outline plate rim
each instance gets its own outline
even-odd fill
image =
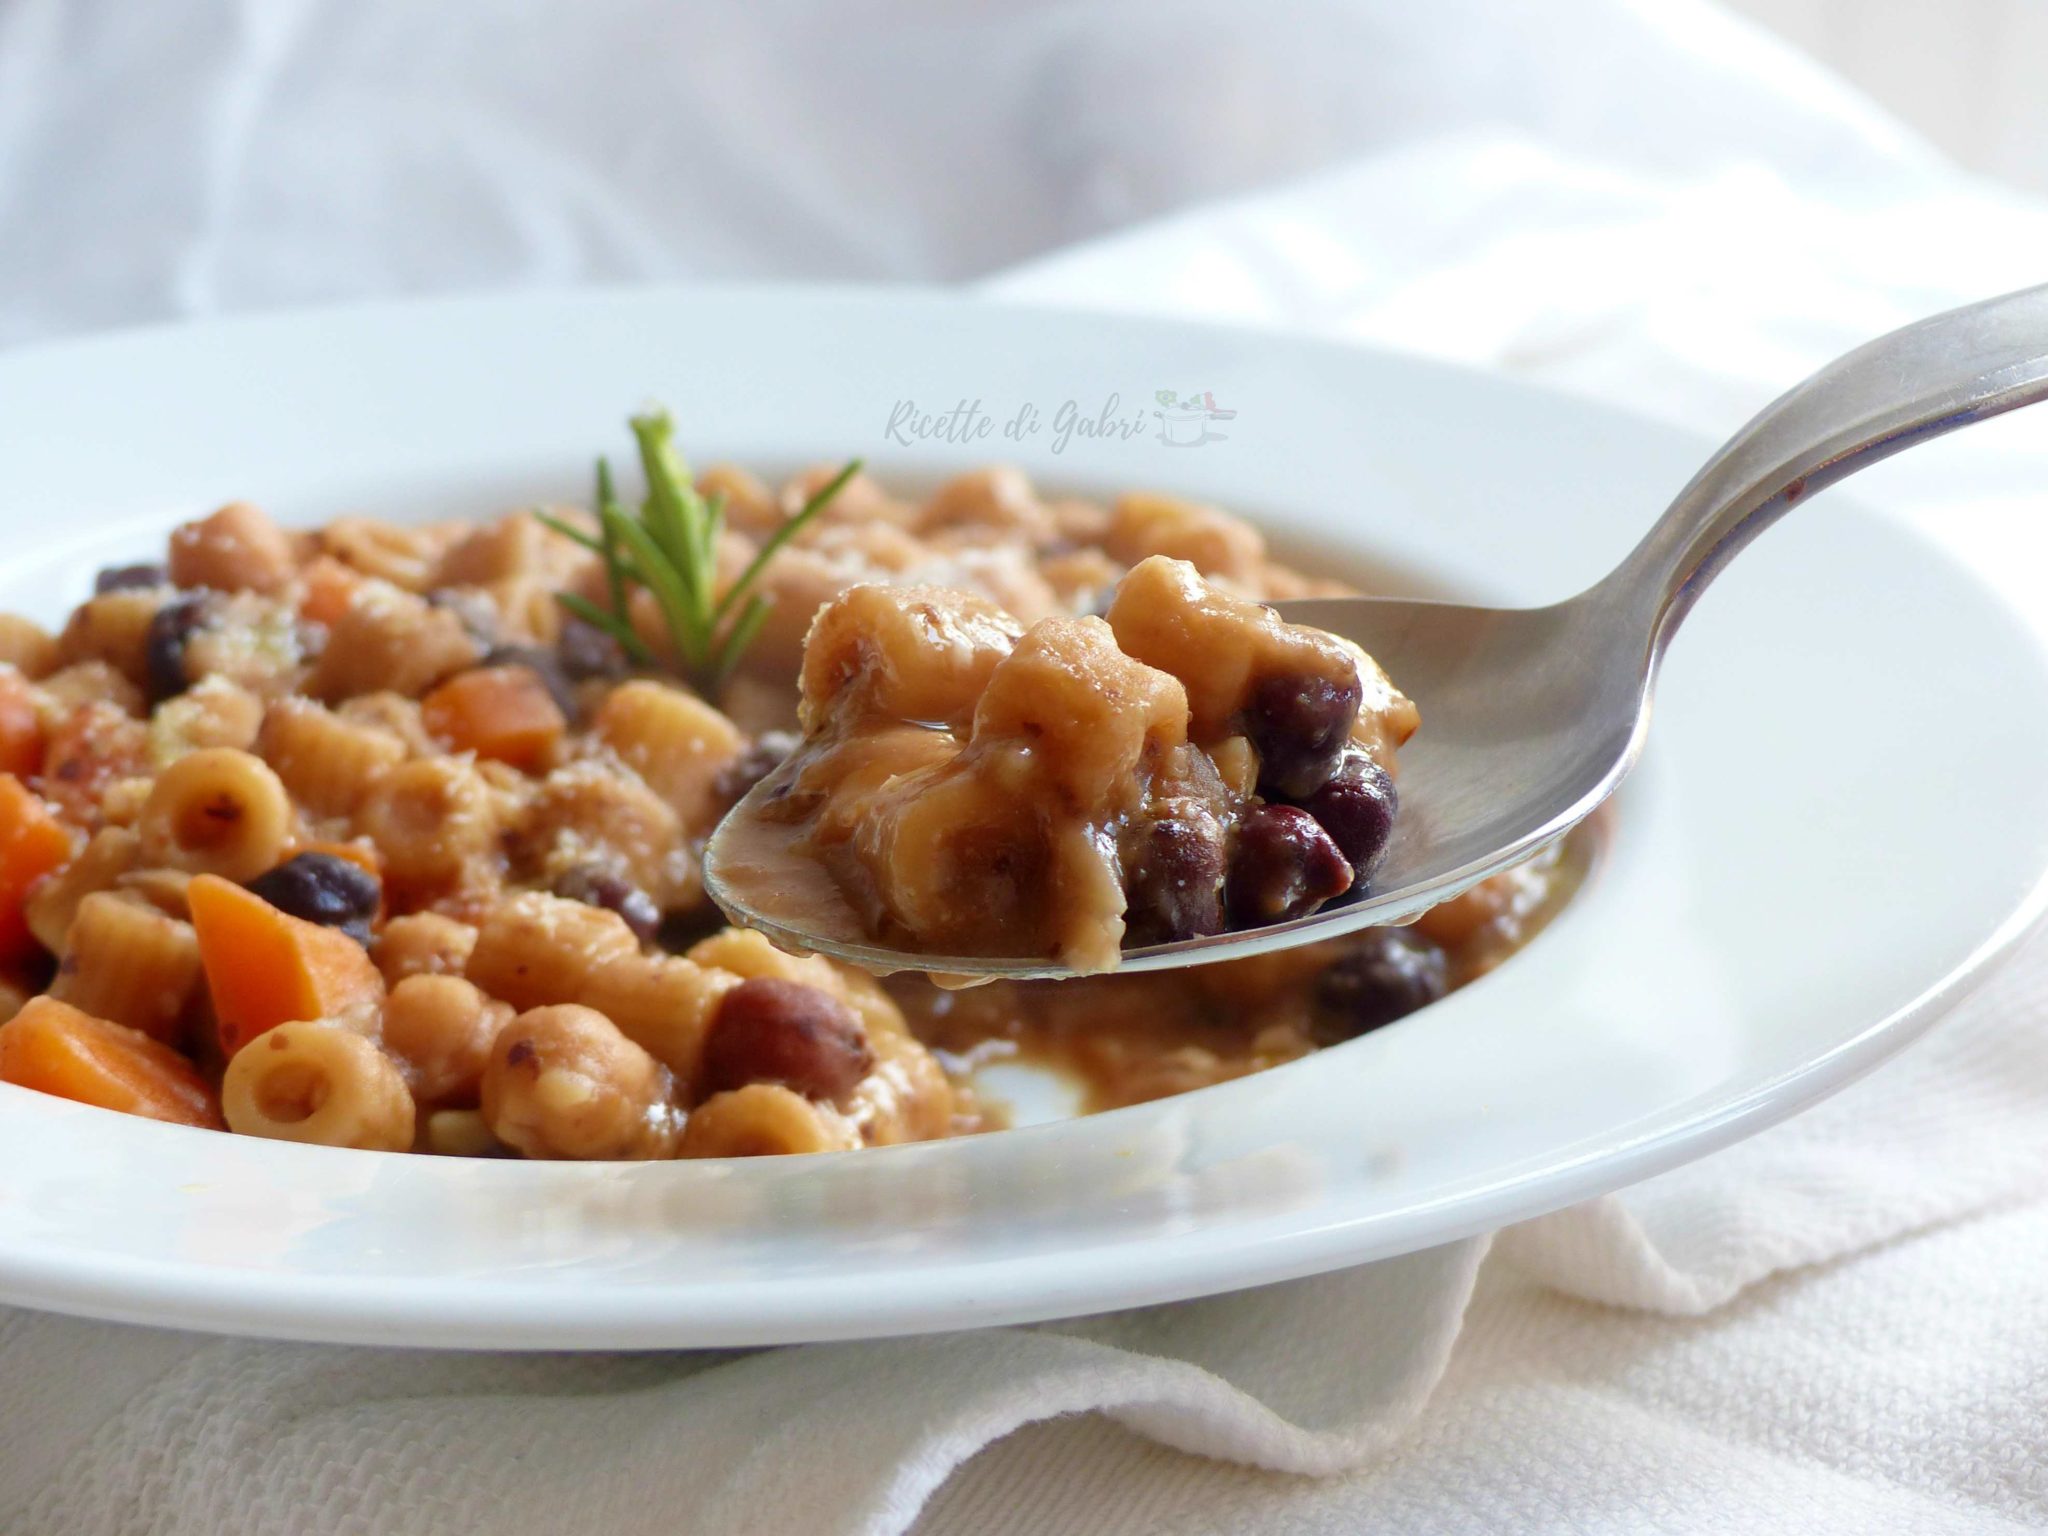
[[[76,1315],[225,1334],[343,1343],[538,1349],[646,1348],[651,1336],[674,1332],[677,1297],[672,1286],[610,1287],[601,1314],[564,1318],[554,1292],[473,1279],[460,1292],[438,1277],[280,1275],[156,1258],[23,1252],[0,1218],[0,1300]],[[933,1318],[875,1295],[830,1312],[770,1294],[727,1316],[711,1305],[693,1319],[691,1343],[747,1345],[904,1335],[1070,1317],[1075,1294],[1086,1293],[1086,1311],[1122,1309],[1269,1284],[1415,1250],[1414,1242],[1355,1240],[1372,1218],[1355,1215],[1301,1231],[1259,1237],[1246,1249],[1179,1255],[1173,1265],[1114,1286],[1088,1277],[1109,1255],[1067,1250],[1001,1261],[1013,1284]],[[1781,1121],[1858,1079],[1917,1039],[1996,970],[2048,916],[2048,865],[1997,927],[1920,994],[1818,1055],[1677,1124],[1649,1127],[1536,1173],[1508,1174],[1460,1199],[1457,1218],[1439,1223],[1427,1247],[1497,1228],[1505,1218],[1492,1213],[1511,1191],[1518,1221],[1669,1170]],[[0,375],[52,358],[144,343],[166,345],[214,331],[328,325],[355,315],[598,303],[717,302],[725,298],[937,304],[1186,332],[1213,332],[1338,354],[1359,354],[1514,394],[1546,396],[1620,422],[1681,431],[1632,411],[1456,362],[1257,325],[1180,319],[925,289],[848,284],[610,285],[564,290],[429,295],[181,320],[35,341],[0,352]],[[1924,532],[1879,511],[1876,516],[1960,577],[2007,618],[2029,628],[2013,602]],[[111,1113],[52,1101],[51,1118]],[[1036,1275],[1039,1265],[1077,1266],[1082,1278]],[[0,1104],[40,1097],[0,1084]],[[481,1177],[516,1178],[520,1164],[509,1163]],[[1014,1294],[1019,1271],[1032,1282],[1030,1297]],[[863,1150],[866,1160],[915,1150]],[[1012,1135],[1057,1134],[1057,1127],[1034,1127]],[[1169,1248],[1191,1240],[1184,1235],[1155,1241]],[[333,1156],[364,1156],[331,1149],[298,1149]]]

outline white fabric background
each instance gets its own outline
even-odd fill
[[[0,0],[0,344],[136,320],[390,292],[716,275],[988,279],[994,293],[1240,317],[1449,354],[1721,430],[1826,356],[1908,317],[2041,277],[2048,212],[1954,173],[1865,105],[1756,33],[1688,0],[1388,3],[1010,5],[997,14],[917,0],[712,7],[629,0],[414,6],[399,0]],[[2048,1527],[2048,1301],[2036,1279],[2048,1265],[2048,952],[2040,948],[1910,1054],[1792,1124],[1646,1186],[1496,1237],[1267,1291],[1051,1328],[730,1356],[442,1357],[217,1341],[0,1312],[0,1532],[19,1533],[750,1531],[884,1532],[2014,1530]],[[2048,480],[2048,433],[2016,420],[1908,457],[1862,484],[1935,527],[2039,607],[2033,508]]]

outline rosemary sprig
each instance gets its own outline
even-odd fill
[[[774,605],[755,588],[770,559],[833,501],[863,464],[857,459],[848,463],[765,541],[744,572],[720,594],[716,589],[716,550],[725,519],[724,495],[702,496],[694,487],[687,463],[674,445],[674,423],[664,409],[631,419],[648,491],[637,514],[629,514],[618,500],[608,460],[599,457],[596,473],[596,534],[538,510],[534,515],[548,527],[601,556],[606,574],[608,608],[575,593],[556,594],[566,610],[612,637],[636,663],[648,664],[652,654],[631,625],[629,599],[635,586],[652,592],[684,674],[704,696],[716,699],[756,637]]]

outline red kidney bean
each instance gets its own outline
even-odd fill
[[[1344,754],[1363,697],[1355,669],[1339,682],[1314,673],[1272,675],[1256,682],[1246,709],[1244,728],[1260,755],[1260,792],[1270,798],[1297,800],[1318,790],[1336,770]]]
[[[1232,851],[1225,891],[1228,913],[1236,926],[1260,926],[1302,916],[1351,888],[1353,870],[1327,832],[1306,812],[1291,806],[1259,805],[1241,819]]]
[[[1365,931],[1353,948],[1327,968],[1315,984],[1312,1028],[1319,1045],[1335,1044],[1388,1024],[1442,997],[1448,989],[1447,957],[1438,946],[1405,928],[1384,927]]]
[[[706,1039],[700,1076],[700,1092],[705,1095],[757,1082],[779,1083],[814,1101],[844,1103],[876,1061],[859,1019],[847,1005],[818,988],[773,977],[753,977],[744,981],[723,996]]]
[[[96,575],[93,589],[96,596],[122,591],[149,589],[169,585],[166,567],[158,562],[102,568]]]
[[[381,886],[376,876],[350,860],[316,851],[299,854],[249,881],[246,888],[282,912],[323,926],[336,927],[367,945],[381,898]]]
[[[1384,769],[1364,752],[1348,751],[1339,770],[1299,804],[1326,830],[1353,868],[1355,879],[1362,884],[1377,867],[1385,853],[1392,831],[1397,801],[1394,782]]]
[[[1191,815],[1169,815],[1144,823],[1126,839],[1125,866],[1127,942],[1136,945],[1172,942],[1221,933],[1226,926],[1223,896],[1226,862],[1221,832],[1213,818]]]
[[[150,701],[154,704],[183,693],[190,685],[185,668],[185,653],[192,636],[206,626],[215,606],[212,592],[202,589],[175,596],[158,608],[147,629],[145,639],[145,663]]]

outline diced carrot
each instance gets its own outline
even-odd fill
[[[0,964],[20,959],[36,947],[24,915],[24,902],[34,883],[70,860],[74,851],[73,836],[47,805],[27,789],[12,773],[0,775]]]
[[[469,751],[525,769],[541,765],[568,724],[540,676],[530,668],[518,665],[479,668],[463,672],[429,693],[422,701],[422,715],[426,728],[457,751]]]
[[[216,1094],[186,1057],[135,1029],[100,1019],[48,996],[36,996],[0,1028],[0,1080],[83,1103],[173,1123],[219,1129],[225,1128]]]
[[[323,556],[310,562],[301,572],[303,587],[300,603],[300,613],[306,620],[332,626],[345,614],[362,582],[361,574],[340,561]]]
[[[383,980],[362,945],[345,933],[285,914],[251,892],[217,876],[199,875],[187,887],[187,899],[216,1016],[222,1050],[230,1057],[255,1037],[282,1023],[332,1018],[379,1003],[384,993]]]
[[[0,667],[0,772],[26,776],[40,771],[46,742],[45,735],[33,685],[14,667]]]

